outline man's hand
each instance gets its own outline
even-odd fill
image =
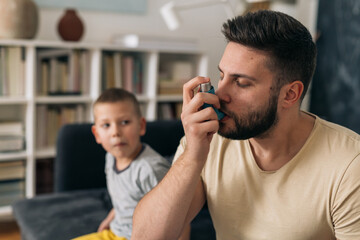
[[[209,150],[209,146],[213,135],[218,131],[219,125],[217,114],[215,112],[212,108],[208,108],[202,109],[203,104],[206,103],[210,104],[217,108],[220,108],[220,104],[219,99],[216,95],[207,93],[200,93],[194,94],[194,90],[202,83],[210,82],[210,79],[205,77],[196,77],[185,84],[183,88],[183,107],[181,117],[187,141],[187,146],[185,151],[198,159],[202,159],[205,160]]]

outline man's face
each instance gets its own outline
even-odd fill
[[[223,57],[220,62],[219,67],[221,77],[219,83],[218,89],[216,93],[219,96],[221,105],[221,111],[225,112],[227,115],[224,119],[220,121],[219,134],[227,138],[240,140],[241,139],[257,138],[264,137],[272,127],[276,125],[278,119],[277,114],[278,97],[279,91],[273,82],[275,74],[267,67],[266,63],[268,56],[264,52],[248,48],[236,43],[230,42],[226,48]]]

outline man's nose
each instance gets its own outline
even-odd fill
[[[223,79],[219,81],[217,91],[216,89],[215,94],[219,97],[220,101],[226,102],[226,103],[230,102],[231,96],[230,98],[230,93],[231,87],[229,83],[231,81],[227,81],[224,77]]]

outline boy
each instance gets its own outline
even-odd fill
[[[129,240],[131,236],[132,226],[132,218],[133,212],[139,200],[157,184],[164,177],[170,166],[169,162],[162,157],[149,146],[140,142],[140,137],[144,135],[146,131],[146,121],[141,115],[139,103],[134,95],[122,89],[112,88],[104,91],[95,102],[93,107],[94,115],[94,123],[92,130],[97,143],[102,144],[103,148],[107,151],[105,169],[108,190],[114,207],[100,225],[97,233],[93,233],[76,238],[76,240],[95,239],[106,239]]]

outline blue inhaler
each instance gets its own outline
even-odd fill
[[[200,92],[205,92],[215,94],[215,92],[214,88],[209,81],[208,83],[206,83],[200,84]],[[218,120],[222,120],[220,119],[224,118],[225,114],[219,110],[213,107],[212,105],[206,103],[201,107],[203,108],[212,107],[215,111],[218,117]]]

